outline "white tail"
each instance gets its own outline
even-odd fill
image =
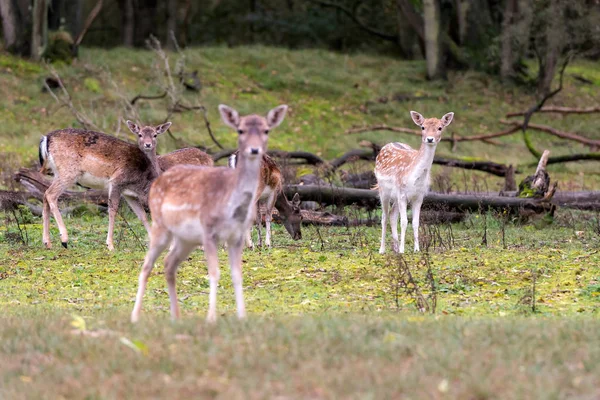
[[[102,133],[78,129],[64,129],[51,132],[40,140],[39,153],[43,173],[53,172],[54,178],[52,183],[44,193],[43,204],[43,242],[47,248],[51,247],[49,227],[49,217],[51,211],[59,228],[62,245],[67,248],[68,235],[57,204],[59,196],[69,187],[76,183],[84,187],[91,188],[108,189],[109,226],[106,244],[109,250],[114,250],[113,239],[114,224],[120,201],[122,195],[148,231],[149,227],[143,205],[147,204],[147,196],[151,183],[158,175],[147,158],[136,146]]]
[[[299,197],[296,193],[291,204],[282,192],[283,178],[281,172],[277,164],[269,155],[265,154],[261,162],[260,180],[257,192],[257,213],[256,224],[258,232],[259,246],[262,246],[262,237],[260,229],[262,221],[262,215],[261,204],[264,204],[266,232],[265,242],[266,246],[271,247],[271,224],[274,207],[277,207],[284,225],[291,237],[295,240],[301,239],[301,224],[302,218],[299,207],[300,203]],[[228,164],[230,168],[235,168],[237,164],[237,150],[229,157]],[[252,228],[249,228],[246,238],[246,243],[248,247],[254,248],[254,244],[251,237]]]
[[[270,111],[267,118],[256,115],[242,117],[232,108],[221,105],[219,109],[224,122],[238,132],[238,168],[209,168],[185,165],[174,167],[162,174],[152,186],[149,196],[149,205],[153,220],[150,232],[150,245],[139,278],[139,285],[134,308],[131,317],[133,322],[138,321],[147,281],[156,259],[172,241],[173,245],[165,259],[165,273],[168,285],[172,319],[180,316],[175,284],[176,271],[182,261],[187,259],[189,253],[199,245],[203,245],[208,267],[210,285],[208,321],[216,321],[216,294],[220,273],[218,264],[217,247],[220,242],[227,243],[239,319],[246,315],[243,297],[241,263],[244,235],[253,220],[256,196],[260,178],[260,165],[262,156],[266,151],[269,130],[279,125],[285,116],[287,106],[280,106]]]
[[[156,151],[157,143],[157,137],[162,133],[167,131],[171,125],[170,121],[155,127],[149,126],[140,127],[139,125],[131,121],[127,121],[128,128],[136,135],[138,147],[146,155],[156,171],[158,175],[163,172],[176,165],[185,164],[204,166],[213,166],[214,164],[212,157],[197,148],[183,148],[164,155],[157,155]]]
[[[412,120],[422,129],[422,141],[420,149],[416,150],[405,144],[399,143],[391,143],[384,146],[381,150],[376,159],[375,173],[382,206],[382,232],[380,250],[381,255],[385,252],[385,244],[386,228],[390,202],[393,202],[390,224],[392,229],[393,245],[394,251],[404,253],[405,236],[407,225],[407,205],[411,203],[412,213],[412,223],[414,234],[414,248],[415,252],[419,251],[419,239],[418,235],[420,212],[423,199],[429,187],[431,169],[436,147],[441,139],[442,132],[452,121],[454,113],[447,113],[440,119],[432,118],[426,119],[419,113],[411,111]],[[398,214],[400,214],[401,224],[401,239],[398,247],[398,234],[397,230]]]

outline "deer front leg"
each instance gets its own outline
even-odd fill
[[[170,234],[162,228],[155,225],[152,228],[150,235],[150,244],[148,252],[146,254],[143,266],[138,279],[138,289],[134,308],[131,315],[131,321],[134,323],[138,321],[142,306],[142,301],[149,276],[154,266],[155,261],[165,248],[170,241]]]
[[[397,203],[400,214],[401,231],[400,244],[399,253],[404,253],[405,237],[408,222],[407,215],[407,200],[402,195],[398,195]]]
[[[204,243],[204,251],[207,263],[209,275],[210,292],[209,295],[209,308],[207,318],[207,322],[212,323],[216,322],[217,314],[217,309],[216,305],[218,284],[220,276],[217,253],[217,246],[215,240],[212,238],[207,238]]]
[[[109,221],[107,238],[106,243],[107,247],[109,251],[114,251],[113,238],[114,227],[116,216],[118,211],[120,200],[120,189],[118,188],[109,187],[108,206]]]
[[[423,197],[419,197],[411,204],[412,214],[412,224],[414,235],[414,252],[420,252],[419,245],[419,231],[420,215],[420,211],[423,201]]]
[[[241,239],[237,241],[235,241],[228,246],[231,274],[236,301],[238,318],[243,320],[246,316],[245,306],[243,294],[242,273],[242,247],[243,247]]]

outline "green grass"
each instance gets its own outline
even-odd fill
[[[379,227],[331,228],[303,227],[303,241],[293,242],[281,226],[274,227],[274,248],[243,252],[243,269],[248,321],[238,323],[225,251],[219,250],[222,275],[218,297],[219,322],[213,327],[204,323],[208,300],[208,278],[202,251],[195,251],[178,272],[178,290],[183,319],[175,324],[168,321],[169,304],[161,261],[151,275],[140,324],[128,323],[145,249],[145,230],[125,206],[115,229],[116,253],[104,249],[107,217],[84,205],[65,218],[70,237],[70,249],[60,248],[56,226],[51,225],[55,248],[46,251],[41,244],[41,218],[24,213],[3,214],[0,239],[0,399],[63,398],[100,399],[125,398],[459,398],[482,399],[533,398],[595,398],[600,396],[599,328],[600,290],[598,214],[558,210],[554,220],[540,219],[525,223],[510,219],[503,234],[497,215],[470,215],[464,223],[434,227],[424,226],[422,238],[436,240],[428,255],[435,281],[437,306],[435,315],[420,314],[411,295],[396,290],[398,258],[378,255]],[[292,107],[283,125],[271,134],[270,148],[312,151],[326,158],[335,158],[365,138],[380,143],[401,140],[416,146],[415,138],[384,132],[343,135],[353,125],[383,123],[411,128],[408,110],[414,109],[429,117],[456,112],[450,131],[462,136],[503,130],[498,121],[506,112],[528,108],[534,98],[520,87],[504,86],[491,77],[475,72],[452,73],[448,83],[426,81],[424,64],[368,55],[346,55],[317,50],[294,51],[262,47],[220,48],[186,49],[188,70],[198,69],[204,87],[199,98],[186,92],[185,101],[206,104],[216,137],[228,147],[235,146],[235,135],[217,119],[216,105],[226,103],[245,113],[263,112],[284,101]],[[20,167],[36,165],[38,137],[56,128],[78,125],[71,114],[41,90],[44,67],[0,54],[0,116],[3,122],[0,145],[0,178],[4,187],[13,187],[12,174]],[[160,94],[154,55],[148,51],[84,49],[75,64],[56,66],[75,101],[104,131],[115,134],[117,118],[123,115],[119,95]],[[567,69],[564,90],[552,103],[580,108],[599,103],[597,63],[579,61]],[[455,155],[512,163],[521,169],[520,179],[532,170],[522,167],[536,160],[525,149],[520,134],[498,140],[502,144],[460,143]],[[501,189],[503,181],[489,175],[433,166],[433,188],[466,191],[492,191]],[[599,163],[575,163],[549,167],[551,179],[559,181],[559,190],[600,189]],[[174,114],[173,135],[187,142],[213,147],[199,114]],[[596,115],[565,117],[539,114],[534,121],[599,139]],[[553,155],[590,151],[537,132],[531,135],[537,147],[551,149]],[[425,297],[431,298],[421,256],[409,253],[404,257]],[[141,117],[148,123],[162,122],[166,115],[163,101],[139,102]],[[398,93],[438,96],[439,100],[379,104],[376,99]],[[176,149],[175,141],[163,136],[159,142],[160,153]],[[369,170],[373,164],[357,163],[346,166],[349,171]],[[593,80],[593,85],[580,85],[573,74]],[[439,155],[453,155],[446,143],[437,150]],[[412,249],[412,233],[408,231],[407,249]],[[296,175],[313,171],[303,166]],[[340,209],[351,217],[359,212]],[[119,137],[129,138],[123,126]],[[487,246],[481,242],[487,228]]]
[[[0,364],[5,375],[1,378],[0,395],[3,399],[40,398],[97,399],[148,398],[212,398],[245,399],[283,398],[355,399],[410,398],[512,399],[597,398],[600,381],[600,323],[597,319],[575,318],[569,320],[509,318],[495,319],[470,319],[453,317],[427,318],[402,318],[389,314],[312,315],[299,317],[253,318],[245,323],[223,318],[215,327],[193,318],[173,325],[163,318],[147,320],[134,327],[125,321],[126,316],[112,313],[85,319],[86,330],[73,328],[71,322],[82,325],[79,319],[54,314],[0,317]]]

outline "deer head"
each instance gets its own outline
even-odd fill
[[[155,152],[157,141],[157,136],[167,131],[171,125],[171,122],[167,122],[157,126],[145,126],[141,127],[133,122],[128,120],[127,125],[131,132],[138,136],[137,142],[138,146],[142,151],[147,152]]]
[[[411,117],[415,124],[421,127],[422,131],[422,143],[433,146],[437,145],[441,139],[442,134],[445,128],[452,122],[454,113],[450,112],[444,115],[441,119],[431,118],[426,119],[419,113],[414,111],[410,111]]]
[[[302,239],[301,231],[302,217],[301,213],[300,206],[301,201],[298,193],[296,193],[293,198],[286,210],[282,211],[284,207],[280,207],[280,217],[283,224],[286,229],[290,235],[294,240],[298,240]],[[280,194],[285,197],[284,193]]]
[[[270,130],[280,125],[284,118],[287,110],[287,105],[281,105],[269,111],[266,118],[258,115],[251,115],[240,117],[237,111],[232,108],[225,105],[219,105],[219,109],[223,122],[234,129],[238,132],[238,142],[239,154],[247,157],[251,159],[260,159],[266,152],[268,135]]]

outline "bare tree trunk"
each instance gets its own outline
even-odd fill
[[[28,53],[27,43],[28,44],[25,33],[25,22],[21,16],[19,6],[15,0],[0,0],[0,14],[2,22],[4,45],[5,49],[14,54],[25,55]]]
[[[81,23],[83,19],[83,0],[65,0],[66,2],[67,28],[73,38],[77,38],[81,31]]]
[[[514,16],[517,11],[517,0],[506,0],[506,3],[503,18],[501,40],[501,67],[500,74],[503,81],[511,80],[514,76],[514,62],[515,62],[512,42],[514,33],[512,29]]]
[[[191,39],[190,29],[192,17],[192,0],[185,0],[184,8],[183,13],[183,19],[182,17],[183,25],[180,31],[179,40],[180,44],[186,46],[190,43]]]
[[[402,0],[397,0],[396,2],[397,8],[396,8],[398,43],[402,57],[408,59],[413,59],[414,55],[413,46],[417,35],[412,28],[409,23],[405,14],[402,9]]]
[[[167,30],[166,35],[165,42],[168,48],[172,50],[176,48],[175,38],[177,38],[176,33],[177,35],[178,1],[176,0],[167,0]]]
[[[119,6],[121,10],[122,26],[123,26],[122,35],[122,42],[125,47],[134,47],[135,30],[134,7],[133,0],[119,0]]]
[[[541,57],[541,61],[538,76],[538,91],[541,95],[545,95],[551,91],[551,87],[558,63],[563,42],[562,33],[564,28],[560,26],[563,20],[562,14],[564,11],[563,6],[560,0],[551,0],[550,5],[550,15],[553,17],[548,21],[545,34],[545,44],[544,53]]]
[[[52,31],[56,31],[60,28],[63,9],[63,0],[49,0],[48,21],[48,29]]]
[[[48,32],[48,0],[34,0],[32,13],[33,17],[31,47],[31,56],[32,60],[37,61],[41,60],[47,48]]]
[[[423,0],[424,27],[425,43],[427,71],[427,75],[429,79],[437,79],[445,77],[443,58],[443,53],[441,39],[441,20],[439,0]]]
[[[464,45],[468,30],[468,14],[470,6],[471,0],[456,0],[458,26],[459,45]]]

